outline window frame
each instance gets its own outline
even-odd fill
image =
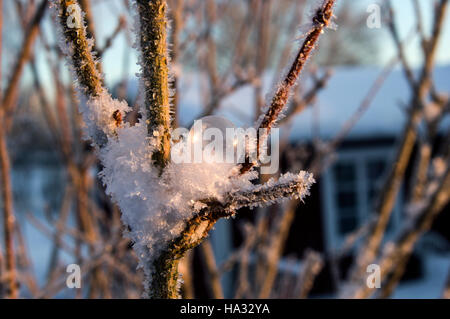
[[[336,202],[337,186],[334,181],[334,169],[336,164],[349,162],[355,165],[356,180],[355,183],[357,215],[357,229],[371,215],[372,211],[368,200],[370,183],[369,182],[367,168],[369,161],[381,159],[385,160],[387,166],[391,162],[394,152],[394,147],[377,147],[368,149],[349,149],[338,151],[336,160],[326,169],[322,176],[322,181],[320,187],[322,204],[321,209],[323,223],[323,227],[325,234],[325,246],[327,250],[334,250],[342,246],[347,234],[352,233],[352,231],[346,234],[341,234],[339,230],[338,208]],[[403,203],[402,196],[402,185],[391,217],[392,228],[387,231],[385,239],[393,238],[392,237],[399,224],[400,220]],[[382,180],[386,177],[386,169],[383,175]]]

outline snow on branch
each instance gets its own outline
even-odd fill
[[[239,208],[271,205],[285,198],[302,199],[309,194],[309,188],[314,182],[312,175],[306,172],[282,175],[277,181],[273,179],[262,185],[255,185],[251,182],[258,177],[258,172],[250,167],[244,172],[236,163],[176,163],[170,157],[171,148],[170,99],[168,63],[166,37],[166,2],[162,0],[135,0],[137,41],[140,52],[140,86],[145,98],[140,110],[142,118],[133,126],[121,120],[130,109],[126,103],[114,100],[103,86],[103,79],[98,67],[92,39],[88,39],[82,13],[76,0],[53,0],[55,20],[62,36],[60,45],[67,56],[81,95],[87,98],[87,103],[79,103],[88,136],[99,146],[98,154],[104,168],[100,175],[107,192],[118,205],[122,213],[121,218],[127,229],[126,236],[131,239],[139,259],[139,267],[144,270],[146,280],[143,285],[148,296],[158,298],[177,298],[179,281],[178,272],[178,262],[186,251],[199,244],[208,234],[218,219],[233,215]],[[322,30],[329,23],[333,1],[329,0],[316,14],[314,28],[309,35],[299,57],[279,89],[272,104],[274,109],[282,108],[286,102],[289,89],[294,83],[308,55]],[[262,126],[269,129],[273,123],[263,119]],[[269,112],[268,118],[276,116]]]
[[[249,191],[230,193],[230,201],[229,210],[235,210],[244,207],[251,207],[249,208],[269,206],[278,202],[284,199],[297,199],[302,200],[309,195],[309,190],[311,186],[315,181],[311,173],[302,171],[298,174],[286,173],[280,177],[277,181],[273,178],[264,184],[256,186],[255,188]]]
[[[150,269],[152,269],[150,277],[146,284],[146,290],[150,297],[163,298],[178,298],[178,275],[177,268],[179,260],[183,257],[186,251],[198,245],[207,236],[217,220],[224,217],[228,217],[233,215],[237,209],[244,207],[266,206],[274,203],[286,198],[297,198],[302,199],[309,194],[309,188],[314,182],[312,175],[306,172],[302,171],[298,174],[294,174],[288,173],[282,176],[276,181],[273,179],[269,180],[266,184],[253,186],[244,191],[239,190],[231,192],[226,196],[223,202],[213,199],[202,200],[194,204],[197,210],[196,214],[186,222],[184,227],[179,236],[170,241],[166,248],[153,261]]]
[[[264,184],[254,186],[248,190],[240,190],[229,193],[223,203],[216,201],[201,201],[202,204],[207,206],[209,210],[216,211],[224,217],[232,215],[237,210],[244,207],[249,207],[251,208],[268,206],[279,202],[284,199],[298,199],[302,200],[309,195],[309,190],[311,186],[315,181],[311,173],[302,171],[298,174],[286,173],[277,180],[272,178]]]

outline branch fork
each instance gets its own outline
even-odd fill
[[[138,202],[137,213],[123,216],[124,222],[131,228],[130,233],[135,232],[131,223],[139,228],[138,234],[133,238],[139,251],[138,255],[147,256],[151,254],[144,249],[155,251],[157,254],[141,263],[148,277],[145,286],[148,296],[154,298],[178,298],[179,277],[178,272],[178,263],[186,251],[194,247],[204,240],[218,219],[231,216],[242,207],[266,206],[285,198],[295,198],[302,199],[309,194],[309,188],[314,182],[312,175],[306,172],[282,175],[277,181],[271,180],[264,184],[231,191],[223,196],[223,202],[213,198],[194,201],[188,212],[180,212],[181,221],[176,224],[178,231],[169,228],[171,239],[162,244],[165,247],[148,247],[151,235],[142,231],[143,223],[151,223],[151,219],[140,219],[145,212],[141,203],[155,208],[141,192],[151,190],[155,195],[165,191],[158,189],[163,173],[170,168],[171,131],[169,78],[167,40],[166,32],[168,23],[166,16],[167,5],[165,0],[135,0],[135,6],[139,27],[137,38],[140,51],[140,80],[145,99],[141,109],[144,120],[133,127],[123,121],[125,114],[130,108],[125,103],[113,100],[103,85],[103,78],[98,70],[92,43],[87,37],[84,22],[78,31],[67,26],[68,5],[78,2],[74,0],[53,0],[56,9],[56,19],[64,39],[62,46],[69,59],[79,83],[80,92],[88,98],[87,106],[81,110],[88,127],[88,134],[98,148],[107,170],[119,175],[104,179],[110,192],[121,208],[122,212]],[[313,17],[313,25],[284,79],[280,84],[266,112],[260,120],[259,128],[267,130],[268,134],[285,107],[291,91],[325,28],[331,23],[335,0],[326,0]],[[152,141],[152,164],[137,158],[145,153],[139,146],[147,142]],[[245,177],[258,163],[245,163],[240,170],[240,178]],[[160,207],[161,211],[154,212],[159,216],[169,212],[170,208]],[[170,221],[168,216],[166,220],[159,220],[166,228]],[[129,174],[119,172],[128,164]],[[124,189],[118,186],[121,183],[135,189]],[[139,160],[131,166],[129,158]],[[146,124],[146,133],[141,130],[141,124]],[[158,169],[158,174],[154,175],[152,167]],[[150,176],[138,176],[138,171]],[[98,130],[104,134],[99,139]],[[140,180],[130,180],[137,176]],[[120,193],[122,190],[131,195]],[[119,156],[111,160],[110,156]],[[125,148],[117,151],[117,147]],[[138,198],[134,202],[132,196]],[[159,197],[151,200],[159,201]]]

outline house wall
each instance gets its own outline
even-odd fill
[[[326,173],[316,179],[316,183],[311,189],[311,195],[297,207],[296,214],[286,244],[283,257],[295,257],[301,260],[306,250],[311,249],[325,254],[325,265],[323,270],[317,278],[312,292],[321,294],[331,292],[334,287],[334,281],[331,269],[330,252],[339,247],[342,239],[333,234],[330,228],[335,221],[333,209],[330,209],[330,188],[330,181],[325,181],[331,177]],[[356,139],[346,141],[340,149],[341,158],[351,157],[383,156],[388,159],[392,158],[396,139],[392,137],[382,137],[384,138]],[[245,220],[254,221],[257,211],[243,209],[237,214],[237,218],[224,221],[229,224],[229,228],[220,226],[217,239],[213,240],[214,248],[221,250],[217,257],[223,261],[233,250],[241,245],[244,239],[237,224]],[[443,237],[450,241],[450,204],[442,212],[434,224],[432,230],[439,233]],[[412,257],[407,267],[404,279],[418,278],[423,273],[421,255],[416,252]],[[345,277],[348,270],[353,260],[351,253],[338,261],[341,277]],[[400,193],[406,194],[411,189],[408,182],[411,178],[413,165],[410,163],[406,172],[406,182]],[[402,204],[397,206],[397,212],[394,216],[395,221],[392,236],[401,224],[402,214]],[[229,282],[234,282],[236,273],[232,271],[228,276],[225,285],[227,291],[231,291],[233,285]],[[203,291],[204,297],[208,297],[207,282],[198,283],[200,291]],[[196,262],[196,272],[197,279],[204,271],[201,264]],[[287,168],[286,159],[281,160],[282,169]],[[230,236],[224,234],[228,231],[230,232]]]

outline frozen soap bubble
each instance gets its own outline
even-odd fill
[[[223,138],[223,142],[225,142],[226,136],[226,129],[228,128],[235,129],[235,125],[229,120],[223,117],[219,116],[205,116],[195,121],[193,125],[190,130],[190,137],[193,142],[198,142],[196,141],[201,140],[206,143],[203,144],[204,147],[209,141],[204,139],[205,131],[208,136],[213,135],[216,131],[221,134]]]
[[[189,132],[189,141],[192,146],[192,157],[194,163],[205,162],[223,163],[227,162],[227,152],[230,153],[228,162],[234,162],[234,150],[236,142],[234,136],[235,125],[229,120],[220,116],[205,116],[195,121]],[[228,139],[227,136],[227,128],[228,130]]]

